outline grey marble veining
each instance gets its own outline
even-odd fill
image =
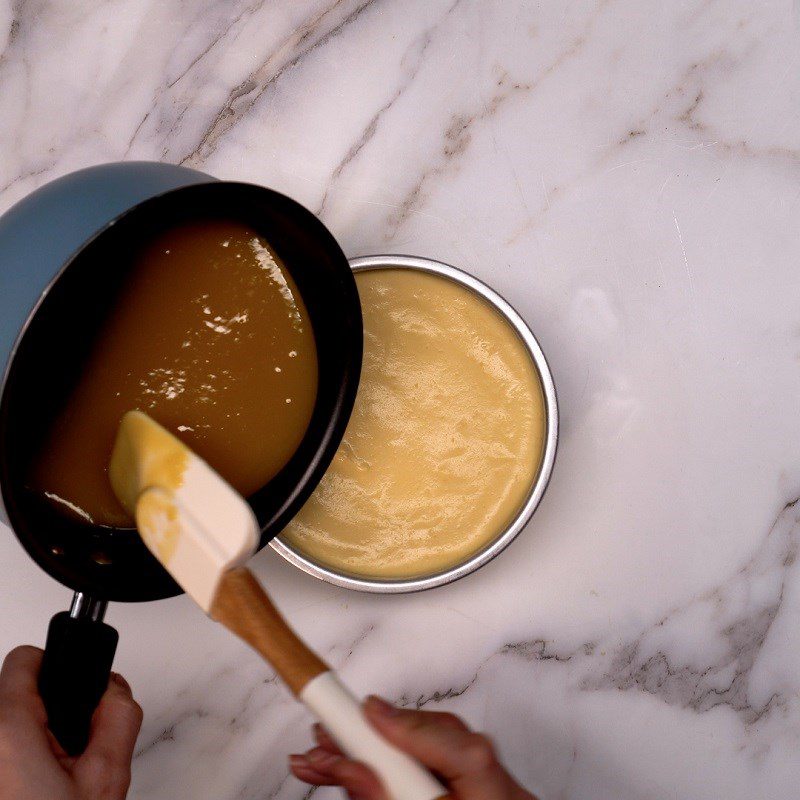
[[[491,283],[527,318],[549,357],[558,388],[563,424],[559,458],[548,494],[527,530],[503,556],[466,580],[419,596],[363,597],[315,582],[265,551],[253,566],[292,620],[358,692],[376,691],[409,707],[449,709],[492,735],[511,770],[547,800],[792,798],[800,776],[800,579],[797,568],[800,417],[800,235],[797,223],[800,170],[800,29],[791,2],[584,0],[539,4],[485,0],[144,1],[0,2],[0,211],[49,179],[90,164],[116,159],[158,159],[191,165],[224,178],[262,183],[293,196],[320,215],[350,255],[402,251],[447,260]],[[331,789],[312,792],[287,775],[286,755],[310,743],[309,718],[258,659],[179,597],[162,603],[111,607],[108,618],[122,632],[117,666],[129,679],[147,714],[133,765],[132,799],[252,800],[332,797]],[[48,617],[68,603],[68,592],[40,574],[8,533],[2,540],[3,647],[43,640]]]

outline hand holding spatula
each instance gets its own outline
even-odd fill
[[[109,473],[114,490],[125,508],[134,515],[142,540],[184,590],[208,614],[248,643],[270,663],[296,696],[312,710],[348,756],[373,768],[393,800],[433,800],[447,796],[447,791],[422,765],[381,738],[365,719],[359,703],[326,664],[299,639],[272,604],[260,584],[244,564],[256,550],[260,530],[249,506],[219,475],[175,437],[144,414],[134,410],[123,417],[112,456]]]

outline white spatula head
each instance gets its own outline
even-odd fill
[[[140,535],[148,548],[181,586],[205,611],[209,612],[221,576],[225,571],[246,561],[256,549],[259,539],[258,524],[248,504],[230,485],[176,437],[142,412],[132,410],[123,417],[112,454],[109,471],[112,486],[121,503],[135,516]]]

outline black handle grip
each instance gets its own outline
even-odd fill
[[[107,624],[87,618],[72,618],[68,612],[61,612],[52,618],[49,625],[46,645],[39,678],[39,689],[48,716],[48,726],[68,755],[80,755],[87,746],[92,715],[107,687],[118,639],[118,632]]]

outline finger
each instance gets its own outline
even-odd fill
[[[367,767],[363,764],[345,759],[340,757],[331,767],[329,773],[336,785],[341,786],[352,800],[390,800],[376,775]]]
[[[367,699],[364,708],[368,720],[385,738],[448,780],[453,781],[480,773],[494,772],[497,764],[492,745],[486,737],[472,732],[463,722],[453,715],[396,708],[380,698],[373,696]]]
[[[91,780],[99,780],[112,791],[122,791],[122,798],[130,780],[130,766],[136,739],[142,722],[142,710],[133,698],[130,687],[122,676],[112,672],[108,687],[94,713],[88,746],[76,764],[75,771],[89,786]]]
[[[129,684],[120,674],[112,673],[108,686],[94,714],[90,739],[86,753],[103,752],[115,761],[129,765],[143,717],[142,709],[134,699]]]
[[[43,654],[41,649],[28,645],[24,645],[15,648],[9,652],[4,660],[0,674],[0,692],[5,692],[9,690],[15,693],[21,691],[36,691],[38,676]]]
[[[342,755],[342,752],[335,741],[324,727],[319,723],[314,723],[313,730],[315,740],[320,747],[334,754]]]
[[[76,761],[78,757],[68,755],[61,744],[56,738],[54,734],[47,727],[46,734],[48,742],[53,754],[58,761],[65,769],[70,770]]]
[[[379,780],[371,770],[363,764],[349,760],[339,755],[331,753],[321,747],[316,747],[301,756],[292,756],[290,760],[293,773],[302,780],[319,785],[334,785],[343,787],[354,800],[389,800]]]
[[[0,707],[5,715],[12,715],[17,723],[27,720],[33,722],[38,727],[44,728],[46,721],[46,713],[38,689],[38,679],[43,653],[41,649],[30,646],[20,646],[9,652],[4,661],[0,673]]]
[[[308,759],[307,755],[295,754],[289,756],[289,762],[292,773],[300,780],[310,784],[320,786],[335,785],[335,780],[330,774],[321,772],[313,767]]]
[[[343,759],[342,755],[337,753],[333,753],[321,747],[316,747],[305,753],[305,757],[312,768],[318,772],[328,775],[335,764]]]

